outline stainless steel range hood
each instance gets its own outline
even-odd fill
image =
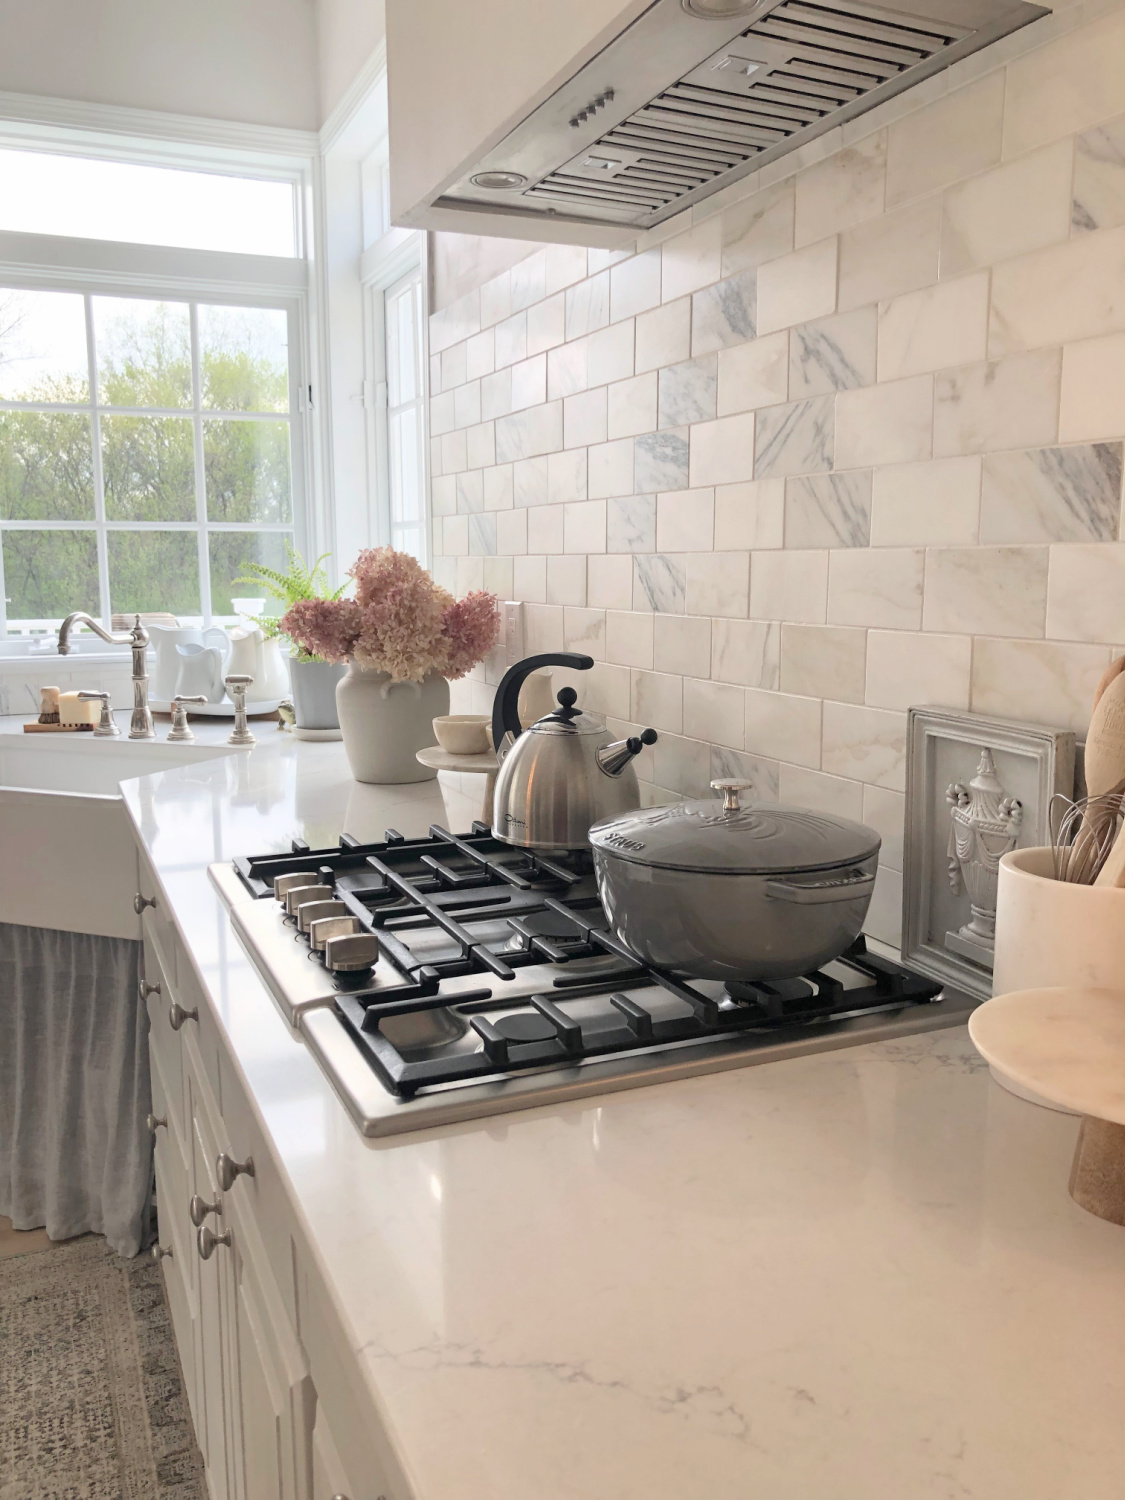
[[[903,0],[894,10],[846,0],[771,0],[747,5],[735,0],[657,0],[567,82],[429,202],[447,228],[457,213],[640,229],[652,226],[1048,12],[1023,0]]]

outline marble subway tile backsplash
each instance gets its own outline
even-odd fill
[[[579,683],[586,702],[622,729],[651,722],[661,737],[641,765],[648,799],[704,795],[713,775],[749,774],[760,794],[864,819],[881,832],[888,878],[901,868],[906,708],[929,702],[1085,730],[1094,686],[1113,654],[1125,648],[1125,542],[1121,527],[1125,450],[1125,106],[1125,7],[1089,20],[986,72],[988,53],[948,70],[946,90],[860,135],[854,122],[841,149],[741,196],[730,192],[627,253],[548,245],[431,319],[429,424],[435,576],[455,592],[490,585],[524,601],[527,649],[583,649],[598,663]],[[456,686],[455,707],[486,709],[493,690],[482,672]],[[894,900],[873,907],[873,931],[895,940]]]

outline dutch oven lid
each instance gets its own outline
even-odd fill
[[[748,781],[714,781],[711,786],[725,793],[725,801],[714,798],[627,812],[594,825],[590,831],[591,846],[603,854],[639,864],[696,872],[768,874],[829,868],[860,860],[876,852],[882,840],[872,829],[844,818],[786,805],[758,803],[739,805],[738,793],[751,785]]]

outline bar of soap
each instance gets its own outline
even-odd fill
[[[101,707],[100,701],[93,699],[83,700],[77,691],[59,692],[58,702],[59,720],[61,725],[98,724]]]

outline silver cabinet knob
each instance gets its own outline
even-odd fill
[[[153,1261],[158,1263],[164,1258],[172,1259],[174,1256],[172,1247],[164,1248],[157,1242],[152,1245],[149,1252],[150,1257]]]
[[[197,1231],[197,1247],[200,1258],[204,1260],[210,1259],[218,1245],[223,1245],[229,1248],[233,1241],[232,1231],[228,1229],[221,1234],[217,1234],[208,1226],[202,1226]]]
[[[179,1031],[187,1020],[198,1022],[198,1008],[186,1009],[177,1002],[173,1001],[169,1009],[169,1024],[174,1031]]]
[[[245,1161],[241,1163],[226,1153],[220,1153],[216,1159],[216,1172],[221,1189],[225,1192],[231,1190],[237,1177],[241,1175],[255,1177],[255,1167],[252,1157],[247,1157]]]
[[[138,916],[142,915],[145,908],[148,907],[156,908],[156,897],[145,897],[139,892],[134,895],[133,902],[133,909]]]
[[[200,1194],[196,1194],[191,1197],[189,1204],[189,1214],[192,1224],[198,1228],[202,1226],[205,1219],[209,1214],[222,1215],[222,1202],[220,1198],[216,1198],[213,1202],[207,1202]]]
[[[160,983],[151,983],[142,978],[139,982],[139,994],[143,1003],[151,994],[161,994],[161,987]]]
[[[159,1127],[167,1128],[167,1117],[157,1117],[151,1112],[146,1115],[145,1124],[146,1128],[150,1133],[154,1134]]]

